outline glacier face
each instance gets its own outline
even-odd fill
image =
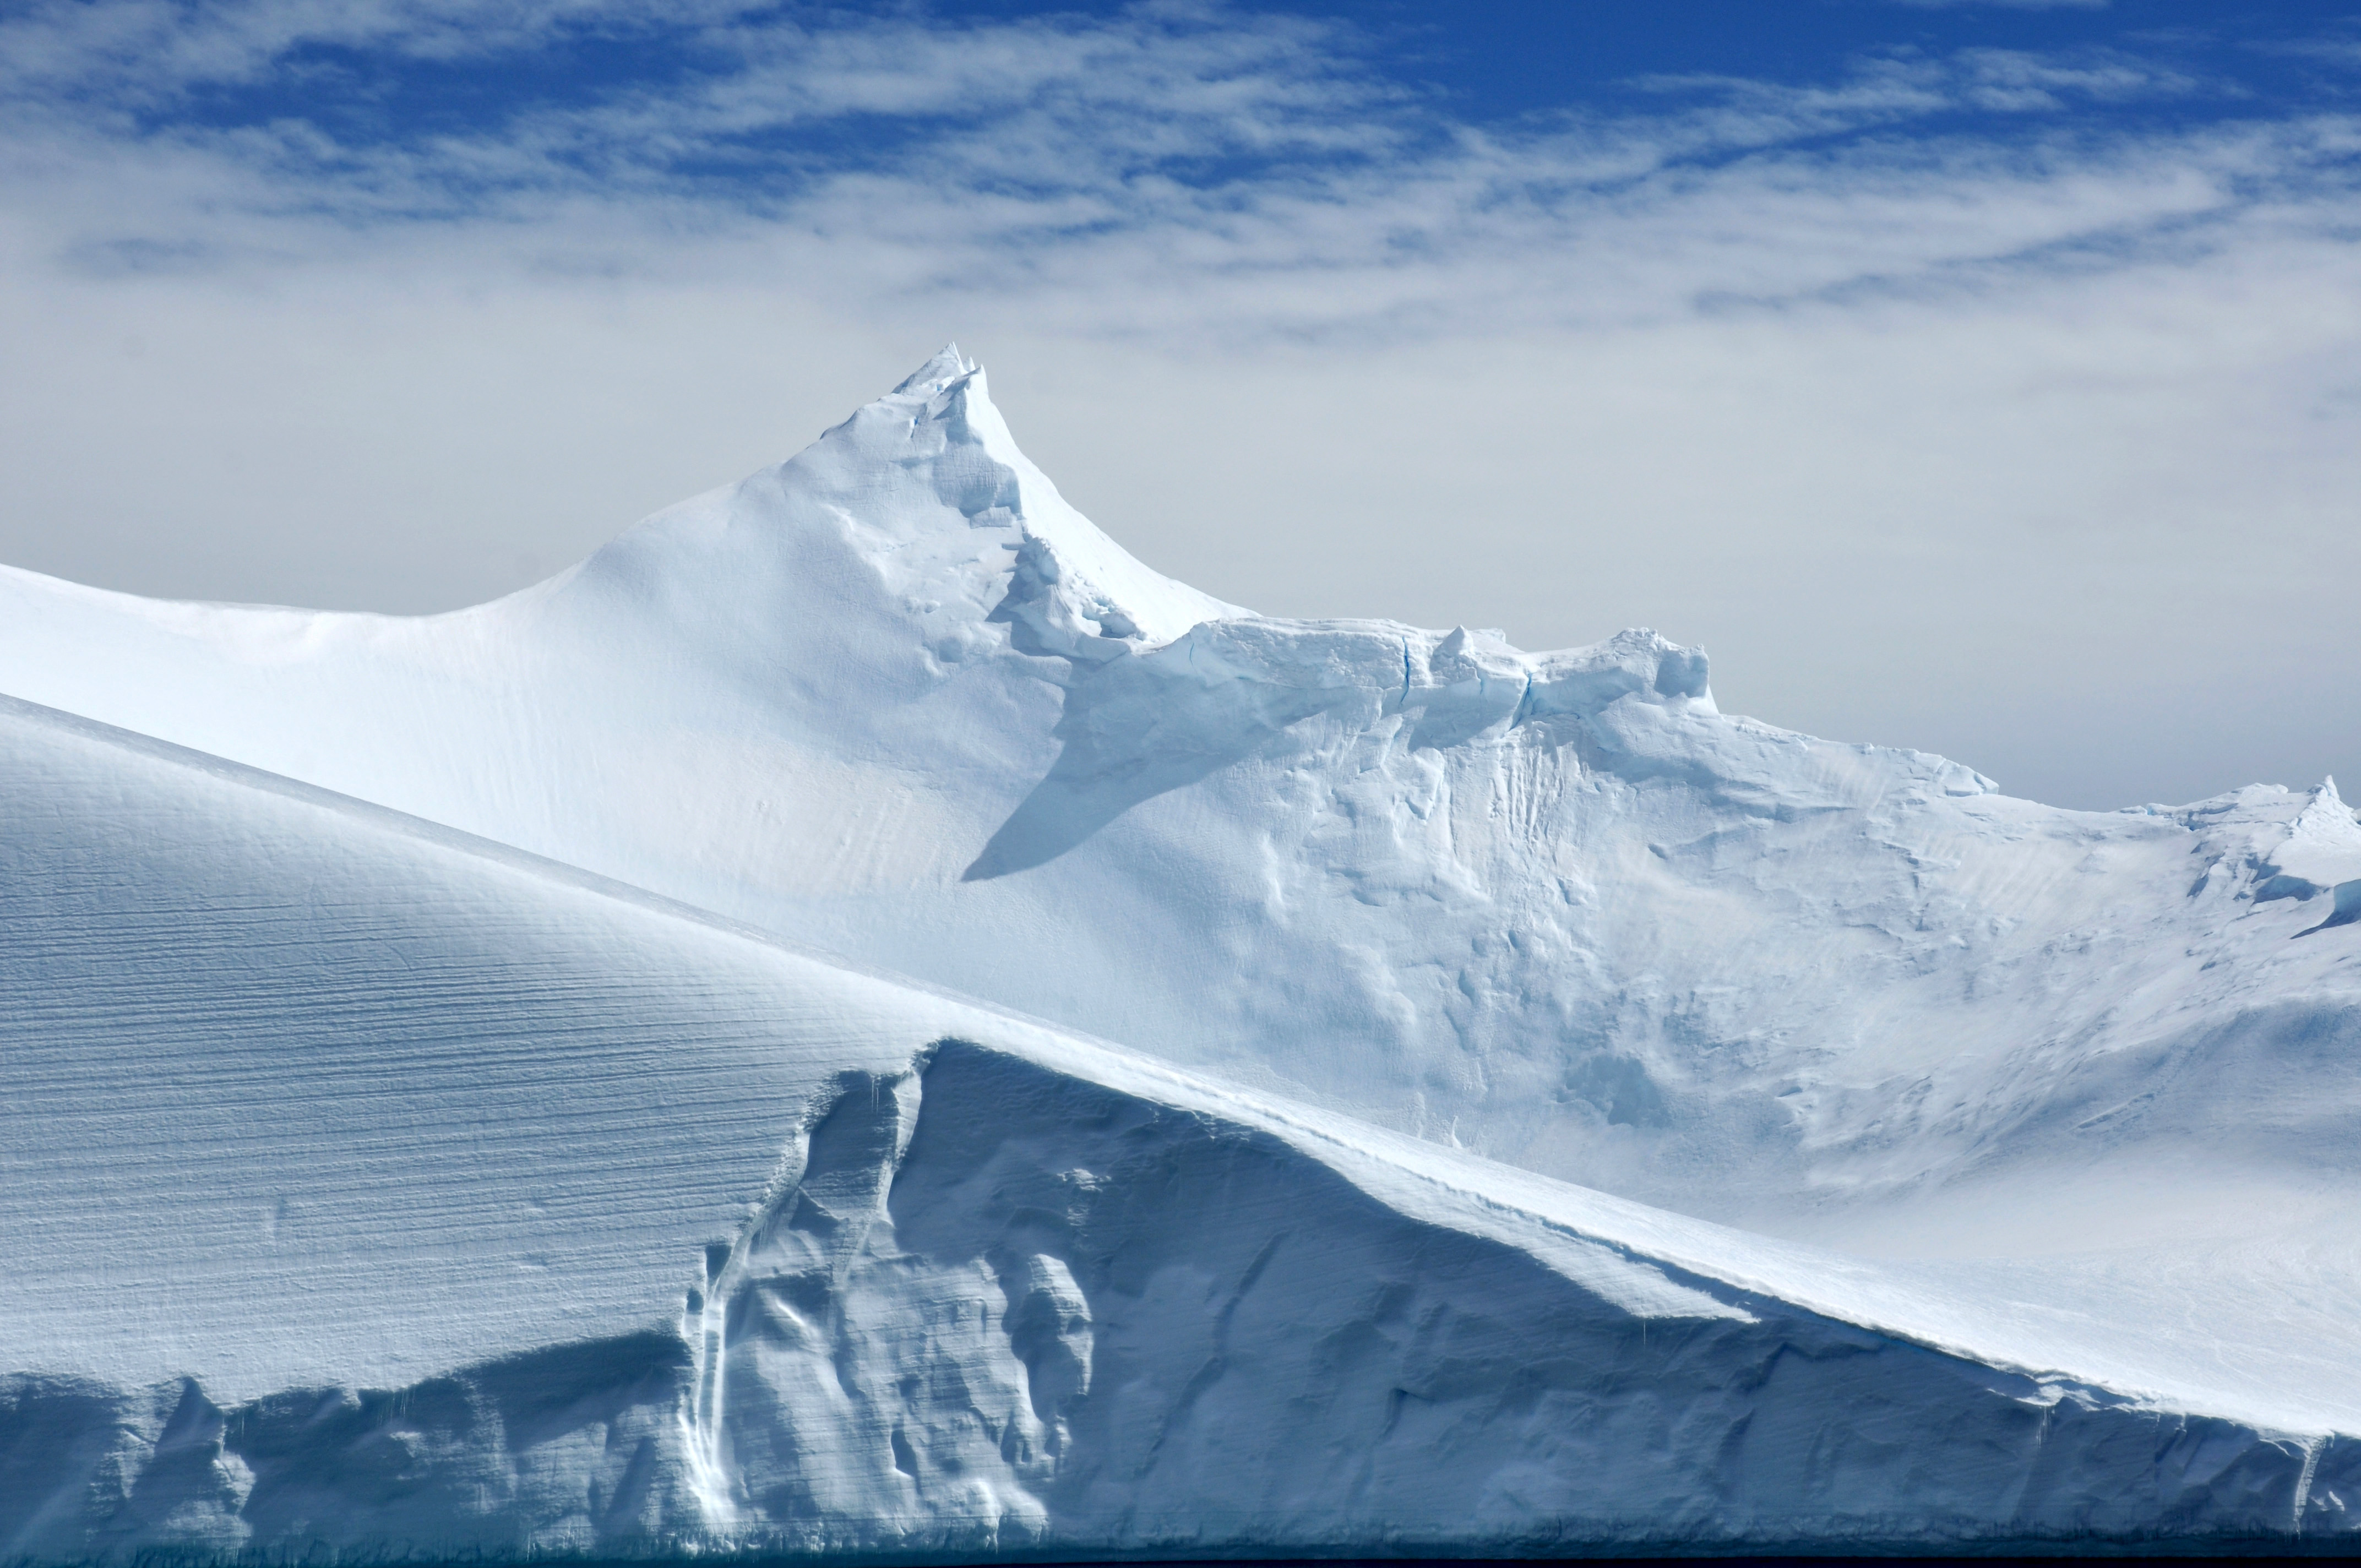
[[[1077,514],[1016,450],[973,367],[949,352],[790,463],[654,517],[568,574],[489,607],[419,620],[153,603],[0,572],[7,1084],[0,1224],[22,1265],[0,1281],[0,1541],[42,1558],[146,1549],[577,1550],[646,1541],[825,1548],[1432,1548],[2336,1536],[2345,1530],[2361,1374],[2355,1046],[2361,1045],[2361,828],[2330,786],[2101,815],[2038,807],[1938,757],[1824,742],[1717,711],[1703,655],[1645,631],[1539,656],[1480,631],[1266,620],[1157,576]]]
[[[11,967],[3,1224],[16,1247],[0,1302],[17,1375],[0,1384],[0,1528],[15,1554],[62,1560],[136,1551],[556,1552],[722,1541],[777,1550],[1420,1546],[1455,1550],[1773,1542],[2340,1532],[2361,1453],[2332,1431],[2289,1431],[2290,1392],[2320,1369],[2286,1367],[2253,1416],[2224,1415],[2196,1358],[2154,1354],[2103,1369],[2145,1398],[2055,1369],[2104,1356],[2055,1316],[2004,1321],[2004,1281],[1881,1269],[1633,1205],[1175,1073],[1143,1058],[828,961],[643,893],[253,771],[13,702],[0,707],[6,799],[39,803],[5,839],[0,918]]]

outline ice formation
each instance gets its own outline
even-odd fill
[[[656,516],[564,575],[489,606],[418,620],[145,601],[0,569],[0,1557],[700,1550],[1440,1552],[2342,1541],[2361,1526],[2361,827],[2330,784],[2097,815],[2037,806],[1939,757],[1822,741],[1717,711],[1703,654],[1645,630],[1543,655],[1483,631],[1264,619],[1157,576],[1071,509],[1016,449],[975,367],[950,350],[790,462]]]

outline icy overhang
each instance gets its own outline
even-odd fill
[[[2257,901],[2288,898],[2305,900],[2328,894],[2334,905],[2323,926],[2337,926],[2361,919],[2361,824],[2340,798],[2333,777],[2324,781],[2290,827],[2286,841],[2272,850],[2258,880]]]

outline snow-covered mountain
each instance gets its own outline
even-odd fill
[[[1264,619],[1158,576],[1071,510],[1016,449],[975,367],[949,351],[788,463],[652,518],[571,572],[487,607],[419,620],[152,602],[0,571],[4,1112],[0,1385],[0,1549],[53,1558],[146,1548],[565,1550],[652,1540],[795,1546],[1356,1549],[2320,1535],[2360,1525],[2361,1232],[2361,827],[2329,785],[2097,815],[2037,806],[1939,757],[1825,742],[1716,710],[1702,654],[1645,631],[1534,656],[1488,632]]]

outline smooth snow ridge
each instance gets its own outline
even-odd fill
[[[2187,808],[2073,814],[2007,798],[1968,768],[1925,754],[1828,743],[1715,710],[1704,655],[1642,630],[1561,654],[1521,654],[1490,632],[1262,619],[1156,576],[1072,510],[1016,447],[972,365],[949,351],[792,461],[654,517],[568,573],[493,605],[422,620],[152,603],[0,572],[0,689],[395,807],[1074,1027],[1533,1169],[1714,1218],[1887,1255],[2067,1252],[2250,1236],[2255,1214],[2343,1230],[2361,1143],[2350,1063],[2361,1029],[2353,900],[2361,828],[2333,792],[2257,788]]]
[[[0,920],[6,927],[0,1282],[0,1540],[45,1560],[142,1549],[541,1552],[639,1543],[1260,1550],[2342,1539],[2361,1383],[2361,827],[2331,784],[2096,815],[2041,807],[1941,757],[1823,741],[1718,711],[1704,655],[1644,630],[1543,655],[1484,631],[1265,619],[1156,575],[1071,509],[1016,448],[975,367],[950,350],[787,463],[651,518],[573,570],[490,606],[416,620],[143,601],[0,568]]]
[[[6,799],[31,803],[5,841],[6,1174],[0,1215],[19,1265],[0,1279],[0,1341],[19,1373],[0,1386],[0,1538],[12,1556],[59,1561],[154,1550],[533,1552],[696,1541],[775,1549],[1560,1549],[1573,1545],[2338,1534],[2361,1445],[2192,1409],[2186,1397],[2132,1397],[2026,1359],[2061,1353],[2019,1332],[2015,1360],[1941,1340],[1977,1311],[1914,1280],[1608,1199],[1186,1077],[1130,1054],[829,962],[660,900],[350,801],[23,704],[0,705]]]

